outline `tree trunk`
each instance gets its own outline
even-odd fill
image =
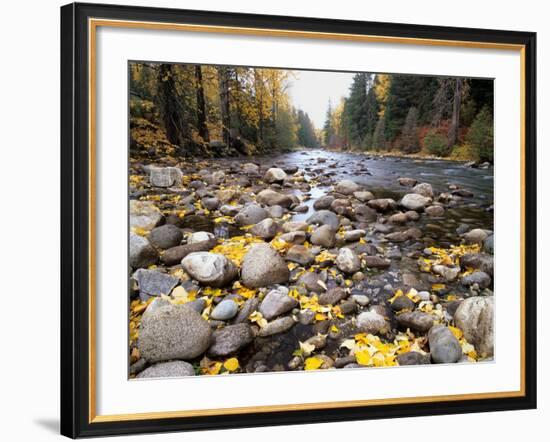
[[[460,113],[462,92],[462,79],[456,79],[455,83],[452,116],[448,134],[448,143],[447,150],[449,154],[458,140],[459,126]]]
[[[172,66],[168,64],[160,64],[158,72],[158,85],[159,91],[158,95],[159,107],[164,128],[166,132],[167,139],[173,144],[181,146],[183,142],[183,136],[180,125],[181,116],[179,116],[177,99],[174,94],[175,88],[175,84],[173,76]]]
[[[263,140],[264,119],[263,112],[263,85],[263,81],[260,74],[257,69],[254,69],[254,78],[255,90],[256,98],[258,106],[258,137],[257,141],[260,146]]]
[[[209,135],[208,130],[206,122],[205,100],[204,95],[202,73],[202,69],[200,65],[196,65],[195,68],[196,95],[197,107],[197,118],[198,128],[199,134],[204,141],[207,142],[209,141]]]
[[[224,143],[228,146],[231,146],[230,124],[229,92],[229,73],[227,67],[219,67],[218,70],[219,95],[220,97],[220,107],[222,123],[222,134]]]

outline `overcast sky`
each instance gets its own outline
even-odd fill
[[[337,105],[343,96],[347,96],[354,73],[345,73],[314,71],[293,71],[296,77],[291,80],[291,85],[289,89],[290,96],[295,107],[301,109],[307,113],[314,124],[316,128],[322,128],[325,119],[329,98],[331,99],[333,106]]]

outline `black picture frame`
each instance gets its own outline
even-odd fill
[[[74,3],[61,7],[61,434],[73,438],[125,434],[246,427],[447,414],[536,408],[536,123],[536,33],[525,32],[339,20],[156,8]],[[524,46],[524,120],[524,231],[525,235],[524,272],[525,311],[524,324],[524,396],[418,403],[329,408],[314,410],[297,410],[191,417],[174,417],[96,422],[90,419],[89,371],[90,313],[89,309],[90,247],[88,235],[90,190],[88,181],[90,161],[88,149],[89,89],[88,79],[89,47],[89,18],[239,27],[246,28],[366,35],[519,45]]]

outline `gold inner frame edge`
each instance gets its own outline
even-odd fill
[[[93,423],[224,415],[341,408],[467,400],[475,400],[520,397],[525,396],[525,199],[525,108],[526,104],[525,83],[525,45],[484,42],[350,34],[223,26],[200,25],[89,18],[88,22],[89,48],[88,60],[89,112],[89,233],[89,372],[89,399],[88,422]],[[95,307],[96,239],[95,234],[96,182],[96,30],[99,26],[106,27],[144,29],[278,37],[284,37],[377,43],[472,48],[518,51],[520,55],[520,191],[521,224],[520,229],[520,277],[521,281],[520,296],[520,390],[512,391],[377,399],[240,407],[213,409],[205,409],[102,415],[96,415],[96,336]]]

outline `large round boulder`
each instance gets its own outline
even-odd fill
[[[291,310],[298,305],[298,302],[293,298],[288,295],[288,288],[281,286],[275,289],[270,291],[265,297],[260,304],[259,311],[265,319],[270,320]]]
[[[240,324],[230,325],[217,330],[213,334],[212,339],[212,343],[207,353],[212,357],[224,357],[236,352],[250,343],[253,339],[253,335],[250,326],[244,323],[238,323]]]
[[[334,246],[336,230],[330,225],[326,224],[327,225],[322,225],[314,230],[311,235],[310,240],[313,245],[317,245],[329,248]]]
[[[259,243],[252,246],[247,253],[244,258],[241,269],[241,279],[245,286],[252,288],[265,287],[273,284],[284,283],[288,281],[290,272],[285,261],[273,247],[266,243]]]
[[[256,224],[264,219],[269,217],[269,214],[267,210],[256,204],[249,204],[239,211],[235,218],[237,225],[242,226]]]
[[[361,264],[360,260],[356,253],[349,248],[341,248],[338,255],[337,254],[336,263],[338,269],[345,273],[352,274],[360,270]]]
[[[131,200],[129,208],[130,216],[130,227],[149,231],[161,223],[163,216],[159,209],[155,205],[152,201],[145,201]]]
[[[173,377],[194,376],[195,372],[193,367],[190,363],[183,361],[170,361],[168,362],[161,362],[153,365],[147,368],[138,374],[135,378],[162,378]]]
[[[271,218],[266,218],[253,226],[251,230],[252,234],[266,240],[271,240],[277,233],[279,229],[279,225]]]
[[[179,228],[172,224],[166,224],[159,227],[154,228],[150,233],[148,238],[151,243],[156,247],[162,249],[167,249],[176,246],[180,244],[183,238],[182,232]]]
[[[234,263],[223,255],[209,252],[195,252],[186,256],[181,262],[183,269],[193,278],[205,285],[216,287],[221,287],[232,281],[237,276],[238,270]]]
[[[455,313],[454,318],[456,326],[461,329],[466,340],[473,345],[480,356],[485,357],[493,356],[494,350],[494,300],[493,296],[475,296],[462,301]]]
[[[287,175],[284,170],[283,170],[279,168],[271,168],[269,169],[268,169],[263,178],[265,182],[269,183],[282,182],[287,176]]]
[[[311,215],[307,220],[307,224],[320,225],[329,225],[334,229],[338,229],[340,223],[338,216],[334,213],[328,210],[320,210]]]
[[[424,196],[429,198],[433,198],[434,194],[432,186],[428,183],[420,183],[413,187],[412,190],[413,192]]]
[[[463,235],[464,241],[465,239],[466,244],[482,244],[489,235],[488,231],[481,229],[477,228],[471,230]]]
[[[448,327],[440,324],[435,325],[429,330],[428,337],[429,346],[432,360],[436,363],[454,363],[460,360],[462,356],[462,350],[460,344],[457,339]]]
[[[431,202],[431,198],[425,196],[420,194],[414,193],[406,194],[402,199],[400,204],[404,207],[409,210],[416,210],[414,211],[422,210]]]
[[[368,333],[375,334],[386,328],[386,321],[384,317],[375,310],[371,310],[362,313],[357,316],[356,321],[356,325],[358,329],[364,332]]]
[[[292,198],[288,195],[277,192],[271,189],[264,189],[258,194],[256,199],[258,203],[263,204],[267,206],[273,206],[277,205],[285,208],[289,208],[293,202]]]
[[[340,193],[346,195],[351,195],[355,192],[359,191],[360,187],[358,184],[353,181],[345,179],[341,181],[335,186],[335,192]]]
[[[129,265],[133,268],[143,268],[156,263],[159,257],[158,253],[150,243],[147,238],[131,233],[129,240]]]
[[[175,305],[167,302],[146,310],[142,318],[138,342],[138,348],[142,357],[150,362],[156,362],[177,359],[187,360],[192,359],[204,353],[210,344],[211,330],[209,323],[201,317],[199,313],[185,305]],[[149,306],[155,306],[156,302]]]

